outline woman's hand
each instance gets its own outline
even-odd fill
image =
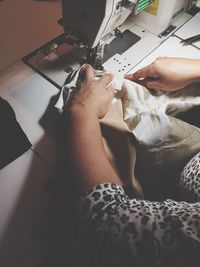
[[[93,68],[89,65],[85,65],[83,71],[80,76],[83,76],[83,79],[79,79],[77,88],[73,92],[69,104],[64,106],[68,109],[66,113],[67,117],[67,140],[69,145],[68,147],[70,154],[74,185],[79,193],[84,193],[90,190],[95,186],[102,183],[111,182],[121,185],[122,184],[121,180],[108,161],[105,151],[99,119],[103,118],[110,106],[114,95],[114,88],[110,85],[112,78],[111,74],[106,74],[97,80],[95,80]]]
[[[181,58],[171,57],[159,57],[151,64],[135,72],[136,73],[126,75],[125,78],[129,80],[134,81],[150,89],[159,89],[165,91],[175,91],[180,89],[193,82],[200,82],[200,60],[198,59]]]
[[[69,110],[77,110],[85,112],[85,111],[89,114],[97,116],[100,119],[104,117],[108,110],[111,104],[115,91],[114,87],[110,84],[112,80],[112,74],[105,74],[100,78],[97,81],[94,76],[94,70],[91,66],[86,64],[83,70],[83,79],[79,83],[79,84],[73,93],[70,101]]]

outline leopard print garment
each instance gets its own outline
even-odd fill
[[[156,267],[160,266],[165,267],[200,267],[200,203],[177,202],[169,199],[162,202],[155,202],[137,199],[136,198],[130,199],[125,193],[122,187],[112,183],[105,183],[97,186],[83,196],[80,203],[76,232],[79,242],[76,243],[75,249],[77,252],[74,266],[101,267]],[[196,201],[200,201],[200,153],[198,153],[185,167],[181,176],[181,181],[182,191],[185,196]]]

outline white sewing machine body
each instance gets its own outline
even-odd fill
[[[101,68],[103,61],[107,61],[104,57],[104,47],[109,45],[113,39],[118,37],[123,40],[123,32],[118,28],[124,23],[127,18],[132,12],[137,13],[142,10],[150,4],[153,0],[140,0],[136,1],[122,0],[123,1],[115,0],[100,0],[70,1],[62,0],[62,6],[63,20],[62,22],[65,32],[70,34],[76,37],[79,44],[86,46],[88,50],[87,61],[96,68]]]
[[[29,65],[35,64],[34,69],[38,70],[60,87],[62,87],[66,79],[67,73],[78,67],[85,62],[90,63],[95,68],[99,69],[103,68],[108,71],[117,72],[123,75],[128,72],[133,68],[167,38],[178,28],[184,24],[191,16],[184,11],[186,10],[189,0],[179,0],[171,1],[159,0],[152,2],[152,0],[87,0],[83,1],[79,0],[62,0],[62,25],[66,34],[65,43],[60,50],[57,44],[56,50],[47,48],[36,53],[36,56],[44,54],[44,59],[29,60]],[[156,9],[156,14],[148,13],[143,10],[149,6]],[[164,31],[169,26],[172,20],[174,25],[170,30]],[[46,56],[49,52],[50,56]]]
[[[118,27],[123,24],[126,19],[132,11],[122,6],[122,1],[116,0],[102,0],[100,1],[94,0],[76,1],[70,1],[62,0],[63,25],[64,29],[68,33],[77,35],[81,42],[85,43],[88,47],[92,48],[96,47],[99,43],[107,34],[112,35],[116,29]]]
[[[125,0],[95,0],[75,1],[62,0],[63,25],[66,32],[77,34],[79,38],[91,48],[95,47],[101,42],[106,42],[110,36],[115,36],[117,28],[123,24],[130,14],[133,14],[133,20],[139,25],[147,29],[151,32],[157,34],[161,33],[161,31],[165,30],[172,20],[180,13],[187,9],[188,0],[183,0],[153,1],[158,3],[156,14],[152,15],[152,13],[141,12],[153,2],[152,0],[131,0],[133,1]]]

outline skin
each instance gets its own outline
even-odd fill
[[[68,128],[70,149],[75,176],[75,183],[78,193],[81,194],[88,191],[93,187],[99,184],[113,182],[122,186],[122,182],[112,167],[107,158],[103,143],[99,120],[103,118],[107,112],[111,104],[115,91],[113,87],[109,85],[113,77],[109,74],[103,75],[99,80],[95,80],[94,75],[94,70],[89,64],[84,69],[84,78],[80,83],[75,93],[72,97],[70,104],[67,108]]]
[[[180,89],[186,86],[191,83],[196,82],[200,82],[200,60],[198,59],[181,58],[171,57],[159,57],[151,64],[145,67],[140,69],[134,73],[126,75],[125,74],[125,78],[129,80],[134,81],[150,89],[157,89],[165,91],[175,91]]]

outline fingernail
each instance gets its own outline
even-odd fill
[[[91,66],[91,65],[87,63],[85,63],[83,67],[86,68],[92,67]]]
[[[84,64],[81,69],[84,71],[87,67],[87,64]]]

